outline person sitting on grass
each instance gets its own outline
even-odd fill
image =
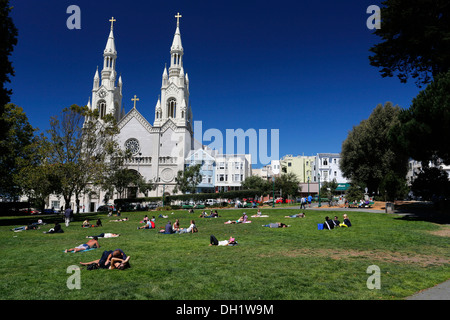
[[[323,224],[323,229],[333,230],[332,229],[334,228],[334,224],[327,215],[325,218],[325,222]]]
[[[277,223],[271,223],[266,225],[262,225],[263,227],[276,228],[286,228],[290,226],[280,222],[275,222]]]
[[[166,234],[171,234],[175,233],[172,226],[171,221],[168,221],[165,227],[159,231],[159,233]]]
[[[234,220],[230,220],[224,223],[225,224],[234,224],[243,223],[247,223],[247,221],[248,217],[246,213],[244,212],[242,216],[237,220],[236,221]]]
[[[61,225],[57,222],[55,222],[55,226],[52,228],[48,230],[50,231],[45,231],[42,233],[46,234],[57,233],[62,233],[64,232],[62,228],[61,229]]]
[[[136,228],[139,230],[140,229],[154,229],[155,227],[155,223],[153,221],[149,220],[147,220],[146,224],[142,226]]]
[[[340,227],[351,227],[352,225],[349,219],[347,214],[344,214],[343,216],[344,220],[343,223],[340,224]]]
[[[217,239],[214,235],[211,235],[210,238],[210,242],[209,246],[232,246],[237,245],[235,238],[231,237],[227,240],[219,241]]]
[[[337,216],[335,216],[333,221],[332,221],[334,225],[334,227],[339,227],[340,225],[340,221],[339,221]]]
[[[83,221],[82,226],[84,228],[86,228],[91,227],[89,219],[85,219],[87,220]]]
[[[185,233],[193,233],[198,232],[198,230],[195,224],[195,221],[193,220],[190,221],[190,226],[187,228],[180,228],[178,232],[176,232],[180,234]]]
[[[172,228],[173,231],[176,232],[180,230],[180,226],[179,219],[176,219],[176,220],[173,225]]]
[[[98,238],[96,237],[93,238],[87,242],[88,243],[82,244],[74,248],[66,249],[65,252],[78,252],[86,250],[93,248],[100,248],[100,246],[98,242]]]

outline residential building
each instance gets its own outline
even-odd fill
[[[312,183],[313,175],[313,171],[315,160],[315,156],[298,156],[286,155],[279,160],[281,174],[294,173],[297,177],[300,183],[307,183],[309,178]]]

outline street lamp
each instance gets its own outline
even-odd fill
[[[308,182],[307,180],[308,184],[308,198],[310,195],[310,189],[309,188],[310,178],[308,175]]]
[[[320,186],[320,173],[318,173],[318,180],[319,194],[319,202],[318,207],[321,207],[321,201]]]
[[[276,177],[272,176],[273,191],[272,198],[272,207],[274,208],[275,199],[274,197],[275,183],[274,185],[275,179],[275,178]]]

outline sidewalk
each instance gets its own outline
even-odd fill
[[[450,300],[450,280],[447,280],[446,282],[439,284],[434,287],[421,291],[409,297],[405,298],[405,300]]]

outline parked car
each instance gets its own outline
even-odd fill
[[[97,212],[108,212],[111,207],[112,210],[112,207],[108,205],[102,205],[97,208]]]
[[[45,209],[41,212],[44,214],[53,214],[57,213],[55,210],[50,208],[51,209]]]
[[[19,209],[20,212],[28,214],[40,214],[42,213],[38,210],[34,208],[22,208],[24,209]]]

